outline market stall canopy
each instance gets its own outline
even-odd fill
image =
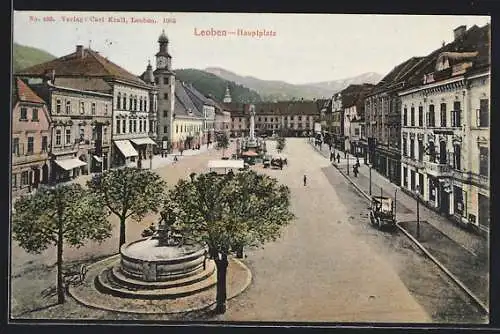
[[[118,140],[114,142],[116,143],[115,144],[122,153],[124,156],[126,158],[134,156],[138,156],[138,153],[134,148],[130,142],[131,141],[125,140]]]
[[[237,169],[244,168],[244,161],[242,160],[210,160],[208,163],[208,168],[211,169],[230,169],[232,168]]]
[[[156,143],[149,137],[142,137],[144,138],[139,138],[131,139],[132,142],[137,145],[148,145],[146,144],[156,145]]]
[[[243,152],[242,155],[244,156],[251,157],[255,157],[259,155],[254,151],[248,150],[250,151]]]
[[[87,165],[86,163],[76,158],[72,158],[72,159],[59,160],[55,160],[55,163],[65,170],[69,171],[75,168]]]

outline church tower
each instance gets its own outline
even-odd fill
[[[230,93],[229,86],[227,86],[226,89],[225,95],[223,99],[223,102],[226,103],[231,103],[232,101],[232,99]]]
[[[164,30],[163,30],[158,40],[159,50],[156,54],[156,68],[153,73],[158,91],[158,113],[157,117],[158,123],[158,136],[160,141],[165,141],[166,139],[170,145],[172,142],[172,129],[175,101],[175,74],[172,70],[172,58],[168,51],[168,45],[169,41]],[[162,147],[162,149],[166,149],[166,147]]]

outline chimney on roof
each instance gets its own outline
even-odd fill
[[[461,25],[453,30],[454,34],[454,40],[458,40],[459,39],[465,34],[466,30],[466,25]]]
[[[81,57],[82,58],[83,58],[84,52],[83,45],[77,45],[76,48],[76,55]]]

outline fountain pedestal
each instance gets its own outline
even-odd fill
[[[120,251],[121,259],[114,267],[106,269],[97,276],[96,287],[103,292],[123,297],[152,299],[171,298],[176,298],[193,294],[209,289],[216,284],[215,263],[207,258],[208,251],[206,247],[196,244],[183,243],[181,236],[175,234],[167,222],[159,226],[157,233],[153,236],[122,245]]]

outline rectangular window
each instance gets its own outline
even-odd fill
[[[423,106],[419,106],[418,111],[418,126],[423,126]]]
[[[454,145],[454,154],[453,158],[454,164],[454,168],[458,170],[461,170],[461,149],[460,145]]]
[[[58,129],[54,132],[56,132],[56,137],[55,135],[56,141],[56,146],[61,146],[61,131],[62,130]]]
[[[107,117],[108,113],[108,105],[106,102],[104,105],[104,115],[106,115]]]
[[[403,113],[403,125],[405,126],[409,125],[407,123],[407,108],[404,108]]]
[[[129,100],[128,110],[132,110],[133,108],[133,97],[131,96],[130,95]]]
[[[407,143],[407,139],[405,138],[403,138],[403,156],[408,156]]]
[[[133,131],[132,132],[133,128],[133,122],[130,118],[128,122],[129,122],[129,133],[132,133]]]
[[[133,123],[133,131],[134,133],[137,132],[137,120],[134,120]]]
[[[428,127],[435,127],[435,109],[433,104],[429,105],[429,114]]]
[[[480,175],[484,176],[488,176],[489,174],[489,159],[488,154],[489,156],[488,148],[486,147],[480,147],[480,151],[479,162],[480,163],[479,170]]]
[[[422,196],[424,196],[424,175],[422,173],[418,173],[419,184],[418,186],[419,194]]]
[[[21,174],[21,186],[25,186],[29,184],[29,175],[28,171],[23,171]]]
[[[122,101],[123,106],[122,107],[123,110],[126,110],[127,108],[126,101],[127,103],[126,94],[124,94]]]
[[[414,139],[410,139],[410,155],[411,159],[415,160],[415,146]]]
[[[27,120],[27,108],[23,107],[21,108],[20,109],[20,120]]]
[[[15,190],[18,186],[17,181],[17,174],[12,174],[12,186]]]
[[[446,103],[442,103],[440,106],[440,125],[441,127],[445,127],[447,126],[446,113]]]
[[[164,77],[163,80],[164,85],[168,85],[169,83],[169,77]]]
[[[121,126],[120,122],[121,122],[118,118],[116,121],[116,133],[119,134],[120,134],[121,127],[120,124]]]
[[[142,127],[143,124],[141,119],[139,122],[139,132],[143,132],[142,131],[143,125]]]
[[[17,155],[19,155],[19,138],[13,138],[12,141],[12,154]]]
[[[461,216],[465,216],[464,213],[465,209],[464,211],[463,194],[463,192],[461,188],[457,186],[454,186],[453,188],[453,192],[455,208],[454,209],[455,213]]]
[[[126,121],[124,118],[122,121],[122,133],[125,134],[126,132]]]
[[[179,131],[179,127],[177,123],[176,128],[176,133],[180,132]]]
[[[412,106],[410,110],[411,122],[411,126],[415,126],[415,108],[413,107]]]
[[[121,96],[122,95],[118,94],[116,103],[116,107],[117,109],[121,109]]]
[[[408,171],[407,167],[403,167],[403,186],[407,188],[408,188]]]
[[[429,142],[429,146],[428,150],[429,152],[429,156],[430,162],[436,162],[436,152],[435,147],[433,142]]]
[[[48,137],[46,136],[42,136],[42,143],[41,148],[42,152],[47,152],[48,146]]]
[[[27,144],[27,154],[33,154],[34,150],[34,137],[28,137]]]
[[[424,151],[423,144],[422,140],[418,140],[418,161],[422,162],[423,160]]]
[[[168,100],[168,93],[164,93],[164,100]]]
[[[168,117],[168,111],[167,110],[163,110],[163,117],[166,117],[164,118]]]
[[[302,119],[302,117],[300,116],[298,116],[298,120],[301,121]]]
[[[416,187],[414,186],[416,186],[415,181],[415,172],[416,171],[412,170],[410,172],[410,186],[412,191],[414,191]]]
[[[96,114],[96,103],[93,102],[91,105],[91,114],[94,115]]]
[[[488,127],[489,125],[489,104],[488,106],[489,100],[487,99],[481,99],[480,102],[479,116],[478,119],[479,127]]]
[[[67,145],[71,143],[71,129],[66,129],[65,134],[66,138],[65,143]]]
[[[164,126],[163,132],[166,133],[168,132],[168,130],[167,126]]]
[[[460,101],[455,101],[453,105],[452,118],[452,126],[455,127],[461,127],[461,105]]]
[[[56,102],[56,112],[59,113],[61,112],[62,104],[60,99],[57,99]]]
[[[65,110],[66,114],[70,114],[71,112],[71,101],[66,101],[66,103]]]
[[[84,114],[85,112],[85,104],[82,100],[80,103],[80,114]]]

